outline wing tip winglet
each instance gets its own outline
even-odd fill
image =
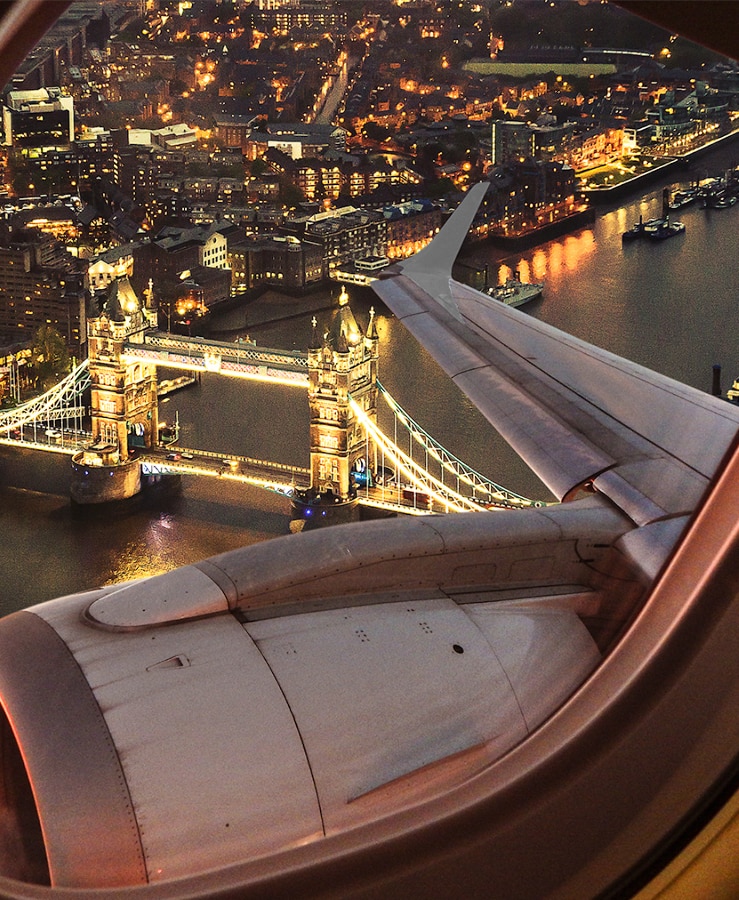
[[[471,187],[460,204],[439,232],[427,246],[401,265],[403,274],[412,278],[415,273],[420,273],[451,278],[452,267],[467,235],[472,222],[489,187],[489,182],[479,182]]]

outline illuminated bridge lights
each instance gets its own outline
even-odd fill
[[[548,505],[541,501],[532,501],[507,489],[500,485],[487,479],[450,453],[409,416],[378,380],[377,385],[379,392],[397,418],[409,431],[414,441],[422,447],[427,454],[439,462],[442,469],[450,473],[457,481],[465,484],[472,488],[475,504],[472,508],[479,509],[479,503],[475,501],[475,494],[482,494],[497,506],[519,508]]]
[[[355,401],[351,398],[350,405],[361,424],[381,449],[383,453],[403,475],[408,480],[410,489],[418,491],[440,504],[448,512],[459,512],[479,509],[479,505],[473,500],[469,500],[446,486],[423,469],[386,437]]]
[[[519,508],[547,505],[524,498],[489,480],[462,462],[431,437],[399,405],[378,380],[377,388],[396,418],[426,455],[425,465],[421,465],[388,438],[353,399],[349,399],[357,421],[404,482],[364,488],[358,502],[380,508],[417,514],[479,510],[482,503],[507,508]],[[66,377],[46,393],[0,414],[0,443],[17,444],[49,452],[73,454],[92,436],[81,428],[86,409],[78,403],[90,382],[88,362],[84,360]],[[199,339],[187,340],[154,335],[147,337],[147,344],[129,344],[125,351],[132,361],[146,360],[176,368],[204,371],[204,354],[220,353],[219,374],[293,386],[308,387],[306,354],[229,345],[229,353],[222,353],[220,343]],[[138,458],[144,475],[187,474],[217,477],[247,483],[288,495],[295,489],[310,486],[310,469],[246,457],[230,457],[226,465],[223,455],[212,451],[178,449],[178,459],[168,459],[156,452],[140,452]],[[439,467],[441,479],[427,471],[429,456]],[[457,488],[444,483],[444,473],[449,473]],[[472,496],[465,497],[460,491],[462,484],[470,489]],[[53,438],[50,429],[50,423],[55,423]]]
[[[90,382],[88,364],[86,359],[74,368],[70,374],[44,394],[25,402],[13,408],[0,413],[0,441],[18,443],[17,439],[12,439],[12,432],[43,422],[74,423],[72,428],[67,427],[67,432],[82,433],[81,420],[85,411],[78,402]]]

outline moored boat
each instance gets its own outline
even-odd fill
[[[666,222],[667,218],[653,218],[645,222],[640,215],[639,221],[630,229],[622,233],[622,241],[628,241],[647,236],[651,230],[653,230]]]
[[[651,240],[663,240],[685,232],[685,224],[679,221],[675,222],[664,220],[657,225],[646,232],[646,236]]]
[[[707,192],[702,199],[702,205],[704,208],[717,209],[727,208],[734,205],[737,201],[736,196],[724,189],[720,189]]]
[[[674,210],[681,208],[696,201],[698,197],[698,189],[693,187],[683,190],[676,190],[672,195],[668,202],[669,209]]]
[[[513,278],[508,278],[506,282],[500,285],[488,288],[486,292],[490,297],[513,307],[517,307],[540,296],[543,292],[544,282],[521,282],[519,272],[515,271]]]

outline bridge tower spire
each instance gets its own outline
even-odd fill
[[[360,326],[351,309],[347,290],[343,287],[330,326],[320,335],[314,318],[313,337],[308,351],[310,426],[310,455],[311,487],[294,498],[293,511],[302,519],[322,524],[349,520],[357,516],[357,484],[371,478],[377,466],[377,451],[354,413],[351,402],[355,402],[373,422],[377,417],[377,391],[378,337],[373,308],[366,331]]]
[[[139,463],[131,458],[131,451],[134,446],[153,447],[158,440],[157,378],[155,365],[143,362],[132,363],[125,358],[124,347],[126,341],[136,340],[150,324],[150,303],[143,305],[133,290],[127,277],[122,277],[111,283],[101,310],[97,315],[88,315],[88,345],[91,391],[92,444],[73,458],[72,497],[76,502],[86,504],[121,499],[137,494],[141,487]]]

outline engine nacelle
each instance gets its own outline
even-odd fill
[[[600,651],[578,612],[593,610],[597,592],[581,583],[584,530],[592,565],[624,528],[621,516],[588,503],[551,510],[377,522],[276,539],[149,579],[51,601],[0,620],[0,700],[2,704],[2,874],[31,882],[74,887],[115,887],[181,877],[277,852],[366,824],[450,788],[497,759],[546,718],[598,663]]]

